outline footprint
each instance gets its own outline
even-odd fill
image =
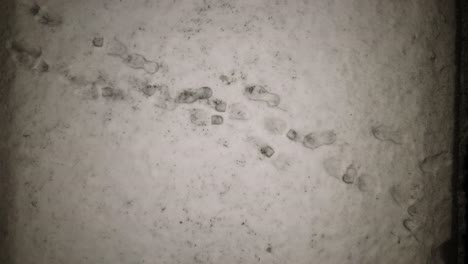
[[[452,162],[452,159],[450,153],[446,151],[444,151],[424,158],[420,163],[420,168],[422,172],[427,173],[436,173],[442,169],[446,168],[451,166]]]
[[[379,192],[377,182],[375,178],[368,174],[362,173],[356,180],[356,185],[359,191],[366,193],[374,193],[374,194]]]
[[[40,72],[47,72],[49,69],[49,65],[41,58],[42,52],[40,48],[36,48],[32,47],[25,43],[20,41],[8,41],[7,44],[7,48],[10,52],[14,61],[18,64],[28,69],[33,70]]]
[[[227,107],[227,106],[226,102],[223,101],[219,99],[215,99],[211,101],[210,100],[210,104],[213,104],[216,111],[219,112],[225,112]]]
[[[402,223],[405,228],[406,229],[411,232],[412,232],[418,229],[419,225],[418,225],[417,221],[416,221],[412,219],[408,218],[409,219],[404,219]]]
[[[115,57],[124,58],[128,53],[128,51],[126,45],[121,42],[118,38],[114,37],[107,46],[107,55]]]
[[[289,139],[293,141],[297,141],[299,136],[297,131],[293,129],[292,129],[288,130],[288,131],[286,135]]]
[[[285,121],[282,119],[275,117],[268,117],[264,119],[264,126],[266,130],[273,134],[275,134],[279,135],[283,134],[287,127],[286,121]]]
[[[63,66],[57,67],[59,73],[71,84],[73,89],[73,93],[83,100],[97,100],[102,93],[102,89],[98,87],[104,87],[108,86],[109,82],[105,74],[99,73],[99,75],[93,78],[91,76],[89,79],[82,75],[74,75],[70,70]]]
[[[120,89],[116,89],[112,87],[108,86],[101,88],[101,96],[104,98],[112,100],[123,100],[124,98],[124,94],[122,90]]]
[[[103,47],[104,43],[104,38],[102,37],[94,37],[92,41],[92,43],[94,47],[99,47],[97,48]]]
[[[176,108],[175,100],[171,97],[169,89],[167,85],[163,84],[150,84],[143,82],[133,81],[135,86],[138,90],[140,92],[152,102],[153,102],[155,106],[162,109],[173,110]]]
[[[20,54],[29,56],[36,59],[40,57],[42,54],[42,52],[40,48],[35,48],[30,46],[26,43],[21,41],[17,41],[16,40],[12,41],[8,41],[7,43],[7,47],[13,52],[17,54]]]
[[[348,166],[345,172],[342,177],[343,182],[344,182],[347,184],[352,184],[354,183],[358,173],[357,169],[354,164],[352,164]]]
[[[359,177],[357,180],[357,185],[358,189],[362,192],[366,192],[370,190],[370,187],[366,179],[367,178]]]
[[[422,197],[423,196],[423,192],[422,187],[420,184],[415,184],[417,183],[410,184],[409,182],[402,185],[403,184],[398,184],[394,185],[389,188],[389,193],[393,201],[399,206],[406,206],[416,201]]]
[[[145,84],[140,90],[144,96],[149,97],[150,97],[156,93],[156,91],[161,87],[158,87],[158,85]]]
[[[171,97],[168,86],[163,84],[159,84],[155,85],[151,85],[156,88],[155,92],[151,98],[154,100],[154,105],[159,108],[170,110],[174,110],[177,106],[174,99]]]
[[[343,170],[343,163],[342,159],[335,157],[330,157],[326,159],[325,159],[322,164],[325,171],[328,175],[337,179],[340,179],[340,176]]]
[[[261,101],[267,103],[267,105],[271,107],[275,107],[279,105],[280,101],[280,99],[279,95],[270,92],[265,88],[263,86],[257,85],[252,85],[254,86],[249,86],[244,89],[244,95],[250,100],[257,101]]]
[[[402,144],[402,139],[401,135],[399,131],[391,128],[391,127],[383,125],[380,125],[376,126],[372,126],[371,129],[372,135],[377,139],[381,141],[385,141],[393,143],[398,145]]]
[[[117,38],[115,36],[110,42],[107,48],[107,53],[109,56],[116,57],[120,58],[123,63],[129,67],[135,69],[141,69],[150,74],[156,73],[160,69],[160,64],[153,61],[147,59],[142,55],[137,53],[133,53],[129,52],[127,46]]]
[[[233,75],[229,76],[223,74],[219,76],[219,78],[221,81],[227,85],[229,85],[236,81],[236,79],[231,76]]]
[[[412,204],[407,208],[407,213],[412,217],[424,217],[428,212],[429,204],[427,200],[428,199],[420,198]]]
[[[193,89],[187,89],[182,91],[176,98],[176,102],[178,103],[189,104],[193,103],[198,100],[209,99],[213,94],[213,90],[209,87],[199,87],[201,88]]]
[[[191,123],[197,126],[205,126],[208,124],[208,120],[210,120],[210,117],[206,111],[202,109],[192,109],[189,111],[190,115],[190,119]]]
[[[273,156],[275,153],[275,151],[273,147],[261,137],[253,136],[247,136],[245,141],[249,143],[258,151],[259,157],[261,160],[262,156],[269,158]]]
[[[272,147],[268,145],[265,145],[260,148],[260,153],[265,156],[269,158],[273,156],[275,152],[273,148]]]
[[[175,110],[176,106],[175,100],[171,97],[169,89],[167,85],[159,83],[153,84],[149,81],[144,79],[140,79],[133,77],[128,78],[128,83],[132,88],[140,93],[156,106],[156,107],[169,110]]]
[[[219,125],[223,124],[223,120],[224,121],[222,116],[218,115],[212,115],[211,118],[211,124],[214,125]]]
[[[318,148],[322,146],[334,144],[337,138],[337,137],[336,133],[332,130],[326,130],[328,131],[318,132],[313,132],[308,134],[304,136],[303,143],[304,146],[310,149],[314,149]]]
[[[250,118],[249,114],[246,110],[246,106],[240,103],[235,103],[229,106],[229,118],[235,120],[247,120]]]
[[[49,68],[49,64],[47,62],[40,58],[35,64],[32,69],[33,70],[34,70],[41,73],[48,72],[50,67]]]
[[[402,222],[403,227],[409,232],[416,241],[421,242],[423,241],[424,235],[424,227],[423,222],[425,221],[422,221],[410,218],[406,218],[408,219],[404,219]]]
[[[122,58],[123,63],[130,67],[134,69],[142,69],[147,72],[147,73],[152,74],[156,73],[159,69],[159,65],[156,62],[148,60],[142,55],[135,53],[131,53],[133,54],[129,54],[123,58]]]
[[[35,16],[40,12],[41,8],[37,3],[33,2],[31,5],[30,7],[29,5],[29,11],[31,15]]]
[[[392,199],[395,203],[395,204],[399,206],[403,206],[407,201],[407,196],[406,196],[404,191],[400,185],[394,185],[389,188],[389,193]]]
[[[29,8],[30,13],[40,24],[52,27],[58,26],[62,24],[62,17],[54,12],[50,11],[47,7],[38,5],[37,3],[33,3]]]

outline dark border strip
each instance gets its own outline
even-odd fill
[[[468,2],[465,0],[456,0],[456,55],[455,59],[456,67],[456,79],[454,109],[455,120],[454,129],[453,154],[454,154],[452,186],[453,197],[452,232],[452,248],[448,259],[448,263],[467,263],[466,258],[466,251],[465,247],[466,243],[466,176],[468,172],[468,146],[467,142],[468,134],[468,42]]]
[[[13,32],[15,23],[15,18],[14,18],[17,1],[13,0],[0,0],[0,264],[7,264],[14,263],[12,254],[13,244],[12,245],[14,228],[11,224],[13,199],[14,198],[13,181],[10,169],[10,149],[8,144],[11,132],[10,122],[9,101],[10,91],[12,87],[14,78],[14,70],[10,69],[11,65],[8,52],[6,48],[6,42]]]

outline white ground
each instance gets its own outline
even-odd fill
[[[450,193],[454,58],[454,6],[448,1],[429,0],[277,1],[245,0],[194,1],[168,0],[41,0],[35,10],[29,1],[17,1],[14,35],[7,46],[16,69],[16,78],[10,94],[11,137],[6,144],[12,152],[10,162],[13,194],[9,238],[14,264],[140,263],[425,263],[441,263],[439,246],[450,236]],[[185,89],[195,89],[204,86],[212,87],[213,97],[184,105],[177,97]],[[216,112],[212,98],[227,102],[227,112]],[[254,101],[244,88],[254,85],[261,90]],[[211,125],[211,115],[222,115],[222,125]],[[298,140],[290,140],[286,135],[290,128],[298,131]],[[266,145],[274,151],[271,157],[261,154]],[[313,143],[302,143],[303,137],[312,132]],[[100,37],[104,40],[102,47],[92,46]],[[42,51],[38,57],[32,55],[34,49]],[[27,47],[27,52],[19,50],[15,46]]]

